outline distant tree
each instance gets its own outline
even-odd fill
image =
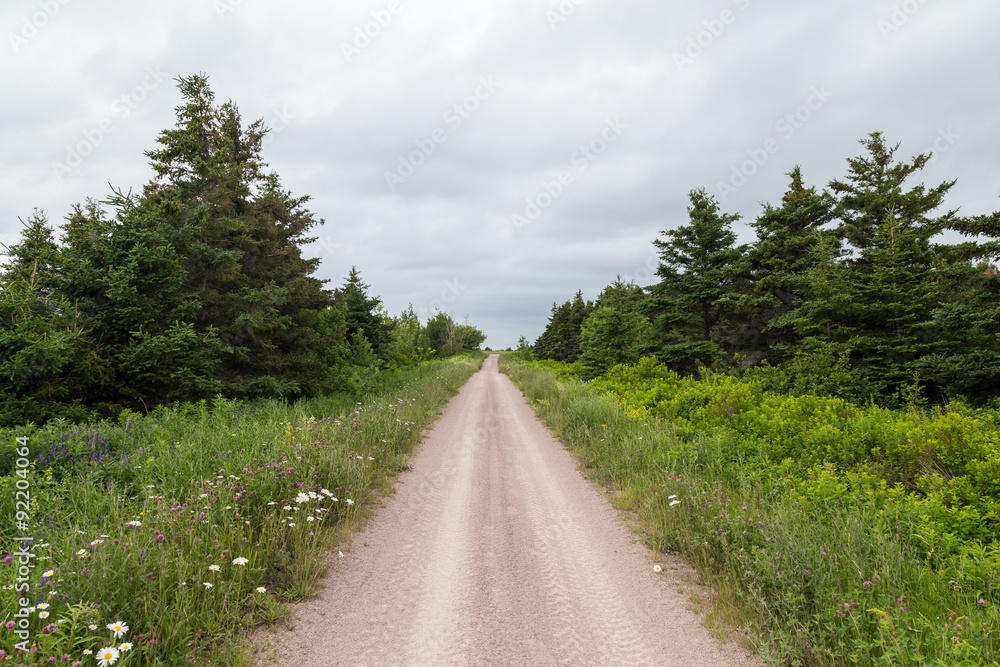
[[[363,336],[370,346],[373,353],[383,365],[388,363],[390,356],[391,332],[392,321],[383,313],[381,299],[369,294],[370,286],[363,281],[357,268],[352,266],[349,274],[344,283],[335,293],[335,300],[344,306],[347,338],[352,338],[357,334]]]
[[[936,246],[943,259],[936,306],[931,313],[933,327],[939,339],[946,342],[936,350],[920,358],[915,364],[919,376],[940,388],[945,397],[961,396],[980,403],[992,400],[999,408],[998,391],[1000,384],[1000,274],[996,264],[1000,259],[1000,213],[957,220],[951,227],[968,238],[986,238],[982,240]]]
[[[587,379],[600,375],[615,365],[636,363],[648,347],[651,328],[650,323],[642,312],[645,296],[642,288],[633,282],[624,283],[619,275],[615,282],[605,288],[597,299],[596,308],[587,319],[581,333],[581,352],[579,360],[585,369],[583,377]]]
[[[558,306],[553,303],[552,314],[546,328],[535,344],[534,348],[536,357],[540,359],[549,359],[567,362],[575,362],[580,356],[580,336],[584,323],[594,309],[594,303],[582,299],[582,292],[578,291],[572,300]]]

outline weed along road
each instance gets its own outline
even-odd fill
[[[654,562],[597,489],[580,474],[573,458],[537,419],[515,386],[497,371],[497,357],[492,355],[452,401],[396,483],[396,489],[342,558],[337,558],[319,597],[296,607],[291,632],[272,632],[276,645],[259,653],[260,665],[384,665],[748,665],[756,661],[736,646],[720,646],[686,607],[686,597],[666,575],[653,572]]]

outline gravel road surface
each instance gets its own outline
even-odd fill
[[[396,484],[396,489],[341,559],[336,557],[320,597],[295,607],[294,631],[277,633],[277,649],[260,654],[261,665],[677,665],[757,665],[756,659],[734,645],[719,646],[688,608],[671,575],[653,573],[654,557],[627,528],[601,492],[580,473],[574,460],[533,413],[516,387],[497,371],[497,356],[491,356],[451,402]]]

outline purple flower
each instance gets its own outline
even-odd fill
[[[863,587],[867,589],[869,589],[873,587],[873,583],[870,581],[866,581],[863,583]]]

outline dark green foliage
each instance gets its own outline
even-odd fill
[[[572,362],[578,360],[580,353],[580,337],[583,325],[595,307],[593,302],[583,302],[582,293],[578,291],[573,300],[566,302],[560,306],[553,304],[552,311],[548,325],[534,345],[535,358]]]
[[[801,306],[809,294],[806,279],[808,274],[821,260],[818,246],[826,240],[826,256],[837,253],[836,231],[823,231],[823,226],[831,220],[834,201],[830,195],[804,186],[799,166],[789,172],[791,182],[779,208],[768,204],[752,224],[758,238],[742,258],[729,269],[736,288],[735,293],[723,297],[718,304],[735,324],[731,333],[730,344],[746,357],[743,363],[754,364],[762,360],[777,363],[785,358],[788,350],[798,344],[800,337],[792,328],[789,314]]]
[[[213,108],[213,95],[204,76],[180,78],[180,87],[187,103],[178,109],[178,128],[163,132],[158,139],[163,148],[148,153],[159,179],[147,186],[137,214],[147,213],[170,228],[184,268],[183,294],[199,302],[193,325],[200,334],[217,333],[224,346],[220,375],[228,395],[290,397],[317,393],[323,373],[318,351],[324,346],[311,325],[318,312],[329,305],[331,296],[313,276],[320,260],[303,258],[299,246],[315,240],[304,235],[321,221],[303,208],[309,197],[294,197],[282,189],[277,175],[265,172],[259,150],[267,128],[258,120],[243,128],[238,108],[231,102]]]
[[[649,306],[653,318],[658,357],[674,369],[692,372],[699,364],[710,365],[723,358],[724,342],[730,324],[724,321],[718,303],[733,294],[733,279],[729,269],[745,254],[745,247],[736,245],[736,237],[731,228],[732,223],[740,219],[738,215],[720,213],[717,201],[703,189],[690,191],[689,223],[660,233],[666,238],[652,241],[659,250],[661,261],[656,273],[662,280],[650,288],[652,297]]]
[[[457,324],[449,314],[439,312],[428,320],[425,331],[425,339],[429,348],[440,358],[451,356],[465,351],[478,350],[487,337],[483,332],[468,324]]]
[[[794,394],[822,394],[890,406],[962,398],[977,405],[1000,402],[1000,277],[995,266],[1000,259],[1000,213],[963,218],[954,210],[940,210],[955,180],[931,188],[910,182],[926,165],[931,155],[919,155],[901,163],[895,159],[896,150],[877,131],[861,141],[865,153],[848,161],[848,174],[822,192],[805,184],[798,166],[788,173],[792,180],[778,207],[767,204],[753,223],[756,243],[738,247],[731,226],[739,216],[721,213],[715,200],[703,190],[690,191],[689,223],[664,232],[654,241],[661,258],[656,285],[632,292],[611,285],[582,320],[573,316],[582,309],[582,297],[554,308],[548,326],[533,348],[534,358],[571,362],[580,360],[586,378],[616,363],[629,363],[650,354],[676,371],[691,374],[703,368],[732,369],[759,378],[768,388]],[[949,230],[966,236],[962,243],[942,242],[941,233]],[[644,312],[651,324],[633,315]]]
[[[597,301],[596,308],[588,317],[581,331],[580,342],[581,353],[579,360],[585,371],[582,375],[587,379],[600,375],[615,365],[636,363],[647,347],[650,334],[650,323],[641,311],[645,298],[642,288],[634,283],[623,283],[620,278],[604,289]]]
[[[381,300],[368,294],[370,286],[363,282],[356,267],[352,267],[350,273],[343,286],[335,292],[335,301],[345,308],[345,323],[347,337],[352,340],[355,335],[361,335],[369,344],[374,355],[383,363],[387,363],[389,359],[389,348],[391,340],[391,320],[383,313]]]

